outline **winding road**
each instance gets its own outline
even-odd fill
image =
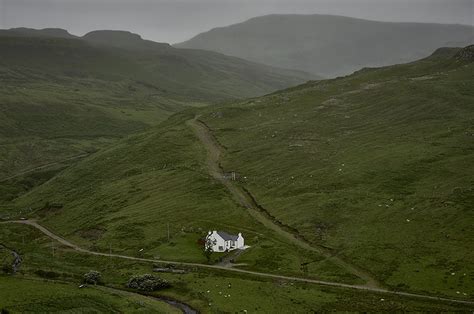
[[[237,202],[247,209],[248,213],[267,228],[273,231],[282,238],[299,247],[306,250],[316,252],[357,277],[362,279],[366,282],[365,286],[373,288],[382,288],[383,286],[376,278],[366,271],[342,259],[329,250],[322,247],[316,247],[311,245],[303,239],[284,229],[271,218],[267,212],[263,212],[252,196],[246,191],[224,178],[224,172],[219,161],[222,149],[207,126],[196,118],[186,121],[187,125],[191,127],[207,151],[207,160],[206,164],[210,175],[227,188]]]
[[[265,273],[221,266],[195,263],[161,260],[142,258],[116,254],[97,252],[82,248],[55,234],[39,224],[35,221],[31,220],[19,220],[17,221],[8,221],[0,222],[0,224],[7,224],[12,223],[28,225],[37,229],[46,235],[62,244],[79,252],[92,255],[119,258],[136,261],[155,263],[171,264],[179,266],[188,266],[207,269],[211,269],[231,272],[267,278],[300,282],[315,284],[326,286],[359,290],[386,294],[430,300],[449,302],[461,304],[474,305],[474,301],[462,300],[406,292],[397,291],[393,291],[383,288],[376,288],[363,285],[355,285],[297,277]]]
[[[1,225],[11,223],[28,225],[37,229],[49,237],[68,247],[85,254],[125,259],[144,262],[169,264],[230,272],[267,278],[308,283],[332,287],[359,290],[384,294],[438,301],[449,302],[461,304],[474,305],[474,301],[462,300],[405,292],[389,290],[381,286],[379,282],[369,273],[343,260],[325,248],[311,246],[309,243],[286,230],[276,223],[272,219],[266,212],[262,212],[261,207],[257,204],[252,196],[246,191],[234,184],[229,180],[224,179],[224,174],[219,162],[222,149],[213,136],[210,130],[197,117],[186,122],[193,130],[206,149],[207,153],[207,158],[206,162],[210,175],[227,188],[232,195],[247,211],[252,217],[287,241],[307,250],[318,252],[338,265],[366,281],[366,285],[356,285],[305,278],[259,272],[223,266],[184,262],[150,259],[109,253],[97,252],[86,249],[74,244],[50,231],[33,220],[20,220],[0,222]]]

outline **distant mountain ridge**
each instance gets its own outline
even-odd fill
[[[37,29],[22,27],[17,28],[13,28],[2,30],[0,30],[0,36],[10,35],[11,36],[22,36],[43,37],[66,38],[78,38],[80,37],[70,34],[67,30],[59,28],[51,28]]]
[[[120,48],[141,48],[145,47],[150,48],[167,47],[171,47],[171,45],[167,43],[156,42],[144,39],[138,34],[122,30],[96,30],[89,32],[82,36],[77,36],[70,33],[67,30],[59,28],[50,28],[38,29],[19,27],[20,28],[0,29],[0,36],[40,37],[45,38],[44,37],[70,39],[80,39],[92,43],[112,46]]]
[[[83,53],[99,55],[110,54],[112,60],[118,56],[132,62],[140,72],[139,76],[143,76],[140,80],[156,85],[157,83],[177,95],[201,101],[211,99],[220,100],[256,96],[301,83],[316,76],[300,71],[281,69],[209,51],[182,49],[175,48],[168,44],[145,40],[139,35],[131,32],[118,30],[98,30],[90,32],[81,37],[70,34],[67,30],[56,28],[35,29],[25,28],[15,28],[6,30],[0,30],[0,48],[8,49],[1,55],[7,63],[9,58],[25,52],[20,49],[31,45],[27,54],[32,53],[36,49],[41,49],[42,57],[47,58],[48,54],[52,56],[62,49],[69,48],[61,53],[59,58],[64,61],[62,66],[68,68],[73,72],[83,71],[85,67],[67,63],[68,53],[73,59],[86,57]],[[43,59],[37,62],[28,62],[31,67],[43,66],[53,60]],[[127,71],[119,74],[124,77],[130,76],[131,72]],[[10,53],[10,49],[19,51]],[[95,53],[92,49],[99,49]],[[100,62],[97,67],[102,68]],[[6,38],[18,38],[9,40]],[[44,41],[51,39],[56,41]],[[75,48],[77,53],[72,52]]]
[[[340,16],[324,15],[268,15],[250,19],[244,22],[224,27],[219,27],[198,35],[187,41],[174,45],[175,47],[211,50],[257,62],[279,67],[303,70],[329,77],[348,74],[365,67],[374,67],[409,62],[428,56],[438,47],[448,47],[465,46],[474,43],[474,26],[419,23],[401,23],[372,21]]]
[[[280,69],[209,51],[182,49],[176,49],[167,44],[143,40],[139,35],[121,31],[95,31],[78,38],[61,29],[34,30],[25,28],[0,31],[0,180],[28,168],[56,162],[89,151],[94,151],[121,137],[144,130],[164,120],[170,115],[187,107],[262,95],[307,81],[311,76],[303,72]],[[5,187],[0,184],[0,202],[23,190],[23,185],[12,184]]]
[[[95,30],[97,31],[92,31],[84,35],[81,39],[82,39],[90,43],[100,44],[112,46],[120,48],[135,49],[162,49],[173,48],[168,43],[154,42],[155,41],[145,40],[139,35],[128,31],[110,30]]]

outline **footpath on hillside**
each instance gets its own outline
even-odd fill
[[[225,179],[224,172],[219,162],[222,148],[215,139],[210,129],[196,117],[187,121],[187,125],[191,127],[198,138],[206,149],[207,153],[206,165],[211,176],[226,187],[232,195],[242,206],[246,208],[248,213],[267,228],[272,230],[281,237],[294,244],[306,250],[317,252],[354,275],[366,281],[365,286],[373,288],[381,288],[382,286],[376,278],[366,271],[342,259],[329,250],[322,247],[313,246],[300,237],[286,230],[281,224],[277,223],[269,213],[256,203],[255,199],[249,192],[244,190],[235,184],[230,180]]]

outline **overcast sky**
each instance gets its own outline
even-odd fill
[[[37,28],[54,27],[64,28],[77,35],[82,35],[88,31],[100,29],[116,29],[127,30],[141,34],[144,38],[162,42],[176,43],[186,40],[199,33],[215,27],[237,23],[256,16],[275,13],[332,14],[386,21],[402,21],[454,23],[473,25],[474,7],[474,0],[0,0],[0,28],[20,27],[20,26]]]

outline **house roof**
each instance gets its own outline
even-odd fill
[[[219,235],[220,236],[226,241],[230,240],[235,241],[238,239],[238,235],[232,235],[227,233],[223,231],[217,231],[217,235],[218,233]]]

